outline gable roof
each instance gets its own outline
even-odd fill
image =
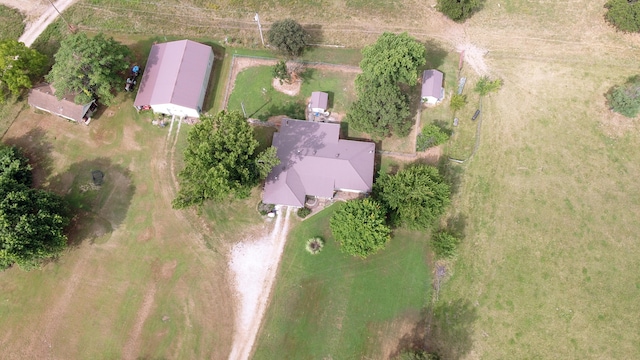
[[[88,104],[76,104],[75,99],[76,95],[74,94],[67,95],[59,100],[55,94],[55,89],[51,84],[45,83],[41,83],[32,88],[29,92],[28,99],[29,105],[45,110],[58,115],[78,121],[82,120],[82,119],[85,114],[84,107]]]
[[[371,142],[356,141],[339,139],[340,124],[324,123],[287,119],[283,119],[279,132],[274,134],[273,146],[277,148],[277,156],[282,162],[273,169],[266,179],[262,202],[274,204],[294,206],[303,206],[307,195],[331,198],[335,190],[347,190],[365,192],[370,191],[373,183],[375,144]]]
[[[151,49],[134,104],[135,107],[150,105],[173,104],[195,109],[200,105],[198,103],[203,83],[207,75],[208,65],[212,50],[209,46],[188,40],[181,40],[153,45]]]
[[[433,69],[431,70],[426,70],[423,72],[422,83],[421,97],[423,98],[429,96],[434,97],[440,99],[442,95],[443,83],[443,73],[437,70]]]
[[[328,93],[322,92],[312,92],[311,101],[310,100],[311,105],[311,108],[316,108],[327,109],[328,107]]]

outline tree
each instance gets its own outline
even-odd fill
[[[454,112],[459,110],[463,108],[466,104],[467,103],[467,99],[466,95],[459,94],[455,94],[451,97],[450,102],[450,107]]]
[[[119,43],[112,38],[106,38],[103,34],[99,34],[92,38],[83,33],[67,36],[60,44],[60,48],[54,57],[55,63],[46,79],[56,87],[56,97],[61,98],[70,93],[77,94],[75,101],[79,104],[87,103],[97,97],[104,105],[110,105],[114,99],[113,90],[122,85],[122,73],[130,67],[127,59],[130,55],[130,50],[125,46]]]
[[[15,40],[0,41],[0,103],[3,103],[8,93],[15,95],[19,94],[21,90],[31,88],[34,80],[43,75],[47,61],[46,56],[33,49],[28,48],[22,43]]]
[[[446,16],[455,21],[461,22],[471,17],[476,11],[480,10],[483,4],[484,0],[437,0],[437,10],[444,14]]]
[[[436,354],[428,353],[422,350],[407,350],[392,359],[395,360],[440,360],[440,357]]]
[[[605,5],[607,12],[605,16],[606,20],[620,30],[627,32],[640,32],[640,5],[637,1],[619,0],[609,0]]]
[[[438,126],[434,124],[428,124],[423,128],[421,133],[417,136],[416,143],[416,151],[423,151],[431,147],[441,145],[449,139],[449,134],[442,129]]]
[[[273,168],[279,164],[280,164],[280,160],[277,156],[277,150],[274,146],[270,146],[262,152],[257,155],[255,162],[257,171],[260,179],[266,178]]]
[[[270,28],[267,35],[269,43],[285,55],[293,57],[301,55],[307,44],[308,35],[302,26],[293,19],[285,19],[285,20],[274,22]]]
[[[340,243],[342,251],[348,254],[365,258],[383,248],[390,238],[391,229],[386,225],[385,213],[382,207],[377,201],[368,198],[348,201],[337,210],[332,216],[330,220],[330,227],[334,238]]]
[[[254,137],[252,129],[240,112],[235,111],[229,112],[223,111],[214,116],[206,115],[201,116],[201,122],[195,125],[188,134],[187,145],[184,156],[185,168],[179,173],[180,189],[172,206],[177,209],[202,204],[207,200],[220,201],[230,198],[246,198],[254,186],[269,173],[272,167],[279,163],[276,156],[275,148],[270,148],[261,153],[256,153],[258,142]]]
[[[436,168],[428,165],[419,164],[403,169],[394,175],[382,174],[374,184],[374,195],[390,212],[390,216],[393,224],[403,224],[412,229],[427,229],[431,227],[439,216],[443,214],[450,202],[450,189]]]
[[[381,83],[371,82],[360,78],[357,80],[359,97],[351,106],[345,120],[354,129],[368,133],[376,137],[384,137],[388,136],[393,132],[400,136],[405,136],[409,134],[411,127],[413,123],[410,118],[409,101],[408,97],[400,91],[399,86],[389,83]]]
[[[385,32],[377,39],[376,43],[366,47],[362,50],[363,58],[360,64],[363,74],[368,80],[383,83],[397,84],[399,82],[412,86],[417,84],[418,76],[418,68],[426,63],[425,54],[425,46],[410,36],[406,33],[396,34]]]
[[[64,228],[69,224],[69,219],[66,206],[62,198],[53,193],[38,189],[30,188],[32,176],[30,167],[26,159],[17,148],[2,146],[0,152],[0,270],[15,264],[26,270],[38,267],[42,260],[57,256],[66,247],[67,239],[64,233]]]
[[[286,61],[282,60],[281,60],[273,67],[272,74],[274,78],[278,79],[281,85],[285,82],[289,83],[291,81],[291,77],[289,73],[287,68]]]
[[[605,95],[610,109],[623,115],[630,118],[636,117],[640,111],[640,76],[635,76],[628,79],[625,84],[621,85],[615,86]]]
[[[498,79],[494,80],[490,80],[488,76],[482,76],[476,84],[474,91],[478,93],[481,96],[485,96],[492,92],[498,91],[502,85],[502,80]]]

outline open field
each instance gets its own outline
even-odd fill
[[[226,280],[225,246],[262,222],[252,206],[258,199],[216,207],[215,216],[208,217],[210,209],[205,208],[201,219],[192,211],[176,212],[169,207],[176,187],[171,172],[174,157],[181,156],[173,149],[182,147],[188,127],[183,127],[179,136],[167,136],[167,128],[159,129],[140,119],[128,100],[107,110],[88,127],[25,109],[2,140],[23,147],[35,165],[35,182],[66,196],[78,213],[71,230],[70,240],[73,245],[58,261],[48,264],[41,271],[24,272],[14,269],[0,273],[0,286],[3,290],[0,305],[0,341],[4,358],[125,358],[224,358],[230,349],[233,326],[233,296]],[[97,189],[90,187],[90,172],[93,168],[105,172],[105,185]]]
[[[4,40],[9,39],[17,40],[24,30],[25,26],[23,22],[24,16],[17,10],[13,8],[8,7],[4,5],[0,5],[0,41]]]
[[[504,89],[483,100],[483,129],[479,151],[465,167],[464,176],[455,196],[452,214],[466,233],[460,254],[426,325],[417,318],[407,329],[426,327],[430,330],[421,341],[448,359],[561,358],[639,358],[640,287],[637,234],[640,203],[636,182],[640,174],[639,123],[608,113],[603,95],[611,86],[640,71],[640,37],[616,32],[602,22],[604,0],[560,2],[521,0],[488,0],[483,10],[462,26],[445,20],[430,7],[436,2],[397,1],[391,9],[376,1],[350,2],[345,11],[341,2],[318,2],[299,12],[303,5],[277,1],[236,11],[232,1],[219,3],[216,9],[192,9],[184,5],[205,6],[203,1],[130,2],[112,0],[107,2],[82,1],[67,13],[81,29],[108,30],[126,37],[134,33],[218,38],[231,37],[234,45],[258,47],[259,39],[253,17],[257,9],[265,24],[298,12],[305,26],[318,26],[315,35],[321,43],[356,46],[372,42],[382,30],[408,31],[422,40],[435,39],[450,53],[461,43],[472,43],[489,51],[485,58],[490,75],[504,79]],[[189,242],[201,232],[168,210],[168,195],[150,196],[167,188],[168,170],[144,151],[115,146],[96,147],[103,142],[123,142],[125,132],[132,122],[121,118],[98,131],[100,122],[81,138],[63,126],[47,130],[46,137],[57,154],[52,176],[63,172],[73,163],[96,158],[95,151],[107,152],[112,162],[130,170],[135,190],[121,225],[106,240],[86,241],[44,272],[0,274],[0,287],[9,290],[0,308],[1,346],[21,358],[24,353],[62,358],[111,354],[118,358],[127,338],[141,326],[134,324],[139,313],[152,320],[141,329],[140,355],[178,357],[216,357],[229,351],[230,335],[224,328],[232,322],[224,308],[231,306],[226,288],[218,283],[225,271],[218,256]],[[258,355],[270,344],[284,344],[281,324],[267,320]],[[165,135],[147,131],[133,130],[138,148],[163,147]],[[148,246],[133,241],[144,233],[134,218],[144,215],[140,222],[154,229]],[[154,278],[155,270],[176,259],[176,270],[168,279]],[[374,356],[375,346],[354,337],[354,350]],[[116,212],[98,208],[102,198],[96,196],[93,212],[114,220]],[[18,119],[26,125],[4,138],[21,137],[36,121]],[[77,181],[67,180],[57,188],[64,193]],[[166,299],[143,307],[146,294],[151,298]],[[289,300],[275,297],[273,312],[281,311],[277,304]],[[303,346],[323,346],[312,337]],[[45,327],[57,314],[65,320]],[[165,310],[171,312],[169,322],[160,321]],[[51,349],[40,339],[54,339]],[[44,304],[55,304],[49,313]],[[218,316],[224,321],[205,321]],[[172,11],[157,11],[156,5]],[[185,332],[190,324],[197,330]]]
[[[328,228],[329,218],[341,202],[297,225],[291,232],[280,268],[279,280],[276,285],[270,307],[256,348],[255,359],[289,358],[304,359],[316,359],[325,358],[344,359],[389,356],[416,340],[424,330],[419,328],[414,329],[416,322],[423,321],[424,315],[421,311],[429,301],[431,292],[424,235],[417,232],[397,231],[385,249],[365,260],[341,253]],[[326,241],[323,251],[313,257],[304,250],[306,240],[319,235]],[[403,338],[411,330],[417,332]]]

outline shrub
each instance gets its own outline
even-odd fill
[[[417,137],[416,143],[416,147],[417,151],[423,151],[431,147],[439,145],[447,141],[449,137],[448,133],[438,126],[434,124],[429,124],[424,127],[422,131]]]
[[[283,59],[274,66],[272,70],[272,74],[275,78],[279,80],[280,85],[282,85],[284,81],[285,82],[290,83],[291,79],[291,77],[288,71],[286,63]]]
[[[300,218],[304,218],[311,214],[311,209],[304,207],[297,209],[297,214]]]
[[[605,5],[607,12],[605,16],[605,19],[619,30],[627,32],[640,32],[640,3],[636,1],[620,0],[609,0]]]
[[[313,255],[315,255],[319,253],[322,249],[324,245],[324,242],[322,238],[318,237],[313,237],[315,238],[308,239],[305,247],[306,251]]]
[[[490,93],[490,92],[494,92],[500,89],[502,85],[502,80],[498,79],[494,80],[490,80],[488,76],[482,76],[476,84],[474,91],[480,94],[480,96],[484,96]]]
[[[622,85],[614,86],[606,95],[607,101],[610,107],[610,109],[623,115],[630,118],[633,118],[637,116],[640,110],[640,76],[635,76],[629,79],[628,79],[626,83]]]
[[[466,95],[458,94],[456,94],[451,97],[450,103],[450,107],[453,111],[457,111],[461,109],[465,106],[467,102],[467,98]]]
[[[264,216],[271,212],[275,210],[275,205],[271,204],[266,204],[262,202],[261,201],[258,205],[257,209],[260,214]]]
[[[437,0],[437,9],[446,16],[455,21],[461,22],[469,18],[477,11],[482,7],[484,0]]]
[[[431,246],[437,257],[442,258],[450,258],[456,254],[457,246],[460,240],[455,236],[445,231],[441,231],[435,234],[434,234],[431,240]]]

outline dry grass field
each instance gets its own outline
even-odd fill
[[[214,217],[203,216],[201,222],[194,213],[173,211],[170,206],[176,188],[173,177],[175,150],[184,141],[185,127],[177,138],[175,127],[170,138],[166,129],[160,129],[139,118],[129,100],[109,109],[87,127],[27,109],[22,112],[4,137],[3,142],[22,147],[34,163],[36,183],[65,195],[79,212],[69,235],[72,245],[59,260],[48,264],[41,270],[26,272],[14,268],[0,274],[0,345],[4,359],[45,358],[57,359],[136,358],[225,358],[230,350],[233,325],[233,296],[226,280],[225,241],[242,235],[238,228],[250,230],[260,219],[247,203],[220,207]],[[99,188],[92,187],[90,170],[99,169],[105,173],[105,184]]]
[[[258,47],[259,39],[252,14],[258,9],[265,25],[290,14],[312,30],[316,42],[357,47],[371,43],[381,31],[408,31],[421,40],[435,39],[447,52],[469,43],[487,51],[484,57],[487,74],[504,79],[503,90],[484,99],[482,138],[478,153],[464,166],[450,215],[466,236],[430,316],[415,323],[428,329],[420,340],[447,359],[491,359],[640,358],[640,275],[639,213],[640,141],[638,119],[629,120],[608,112],[603,95],[612,85],[640,72],[640,36],[617,33],[603,22],[604,0],[488,0],[483,9],[464,25],[449,22],[431,8],[435,1],[324,1],[295,3],[283,0],[253,2],[163,1],[85,0],[69,10],[69,18],[81,28],[127,34],[179,35],[225,39],[239,46]],[[43,271],[23,273],[14,269],[0,274],[0,346],[8,358],[85,358],[110,357],[225,358],[230,348],[233,298],[227,285],[222,247],[206,239],[213,232],[217,240],[232,241],[234,229],[251,223],[228,208],[213,212],[212,229],[168,208],[174,185],[171,169],[175,152],[165,132],[139,124],[131,107],[122,107],[113,118],[85,127],[23,111],[2,141],[24,144],[45,167],[41,180],[86,208],[86,217],[79,219],[72,238],[78,243],[57,263],[48,264]],[[119,185],[90,196],[79,192],[86,172],[96,166],[110,170]],[[404,334],[381,334],[382,344]],[[468,63],[462,71],[473,72]]]

